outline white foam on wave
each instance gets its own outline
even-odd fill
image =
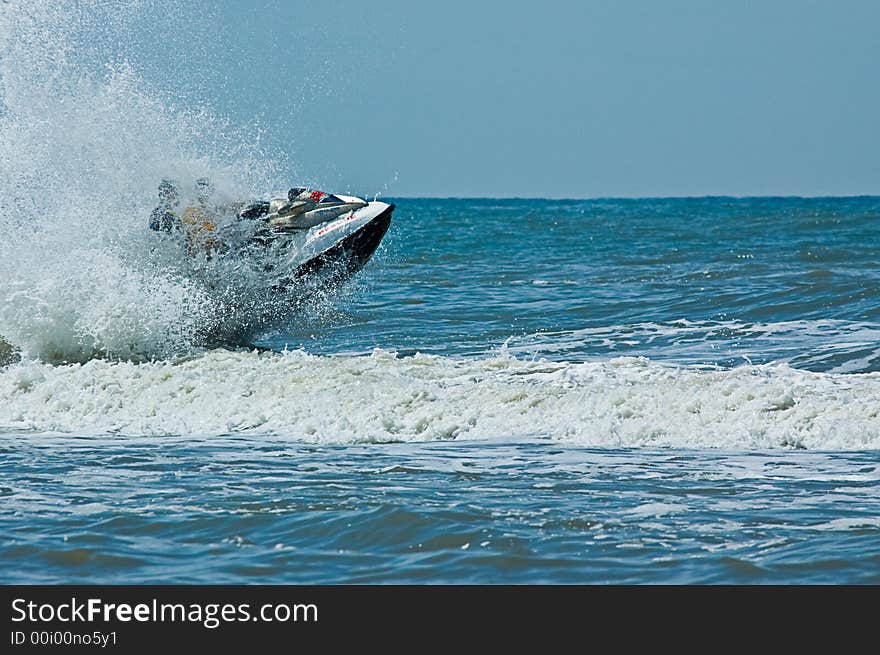
[[[216,350],[184,361],[143,363],[96,361],[56,367],[32,360],[14,364],[0,371],[0,429],[88,434],[159,435],[263,434],[319,443],[453,439],[553,439],[582,446],[753,449],[796,448],[835,450],[880,448],[880,375],[812,373],[783,366],[749,366],[714,370],[662,365],[637,357],[578,363],[521,360],[504,353],[488,359],[461,359],[420,354],[402,359],[382,350],[367,356],[315,356],[303,352],[265,353]]]

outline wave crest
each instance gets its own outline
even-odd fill
[[[797,448],[836,450],[880,448],[880,374],[847,374],[815,373],[778,365],[712,369],[662,365],[636,357],[577,363],[520,360],[505,354],[485,359],[464,359],[418,354],[404,359],[379,349],[370,356],[313,356],[300,351],[282,353],[215,350],[183,361],[142,363],[102,361],[56,367],[28,360],[0,371],[0,425],[3,429],[141,435],[248,433],[285,436],[302,441],[326,443],[452,439],[553,439],[581,446],[752,449]]]

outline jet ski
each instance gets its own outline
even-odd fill
[[[320,284],[341,282],[362,268],[372,256],[390,226],[393,204],[299,187],[290,189],[286,198],[216,205],[211,202],[213,187],[206,178],[196,180],[194,197],[183,197],[176,182],[165,179],[159,185],[160,204],[152,211],[149,228],[154,231],[183,234],[186,252],[198,270],[213,259],[249,262],[249,268],[258,273],[267,291],[273,294],[302,286],[308,281]],[[210,286],[216,286],[216,272],[207,276]]]
[[[208,293],[215,295],[223,311],[216,321],[205,325],[200,336],[210,346],[250,343],[255,335],[286,320],[290,309],[300,307],[352,276],[368,262],[379,246],[391,223],[394,204],[296,187],[290,190],[286,197],[248,202],[235,201],[213,202],[213,188],[207,180],[197,180],[193,193],[183,194],[175,181],[165,179],[159,185],[159,204],[150,214],[149,229],[164,235],[151,251],[186,275],[200,281]]]
[[[364,266],[376,250],[390,225],[395,205],[379,201],[367,201],[358,197],[332,194],[303,188],[292,188],[286,200],[277,199],[252,203],[237,213],[239,220],[256,221],[260,226],[250,239],[274,251],[272,270],[275,281],[271,290],[279,292],[304,279],[319,276],[322,281],[340,282],[348,278]]]

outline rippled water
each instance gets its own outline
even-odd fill
[[[740,453],[679,450],[620,450],[565,448],[546,441],[514,442],[494,441],[352,446],[305,446],[286,439],[233,437],[142,439],[77,438],[21,435],[3,440],[1,528],[5,582],[286,582],[653,583],[880,582],[880,466],[875,453]]]
[[[383,265],[376,270],[354,316],[334,316],[330,324],[305,324],[269,342],[311,346],[313,352],[367,352],[374,346],[476,356],[507,341],[512,351],[574,362],[597,356],[634,355],[678,363],[736,365],[746,363],[784,362],[814,371],[880,372],[880,197],[857,198],[721,198],[569,201],[529,200],[400,200]]]

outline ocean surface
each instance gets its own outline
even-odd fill
[[[57,346],[0,369],[0,579],[6,582],[390,583],[880,583],[880,197],[843,199],[733,198],[616,200],[521,200],[398,199],[392,227],[377,255],[349,285],[301,308],[254,344],[140,359],[88,356],[67,364],[57,360]]]

